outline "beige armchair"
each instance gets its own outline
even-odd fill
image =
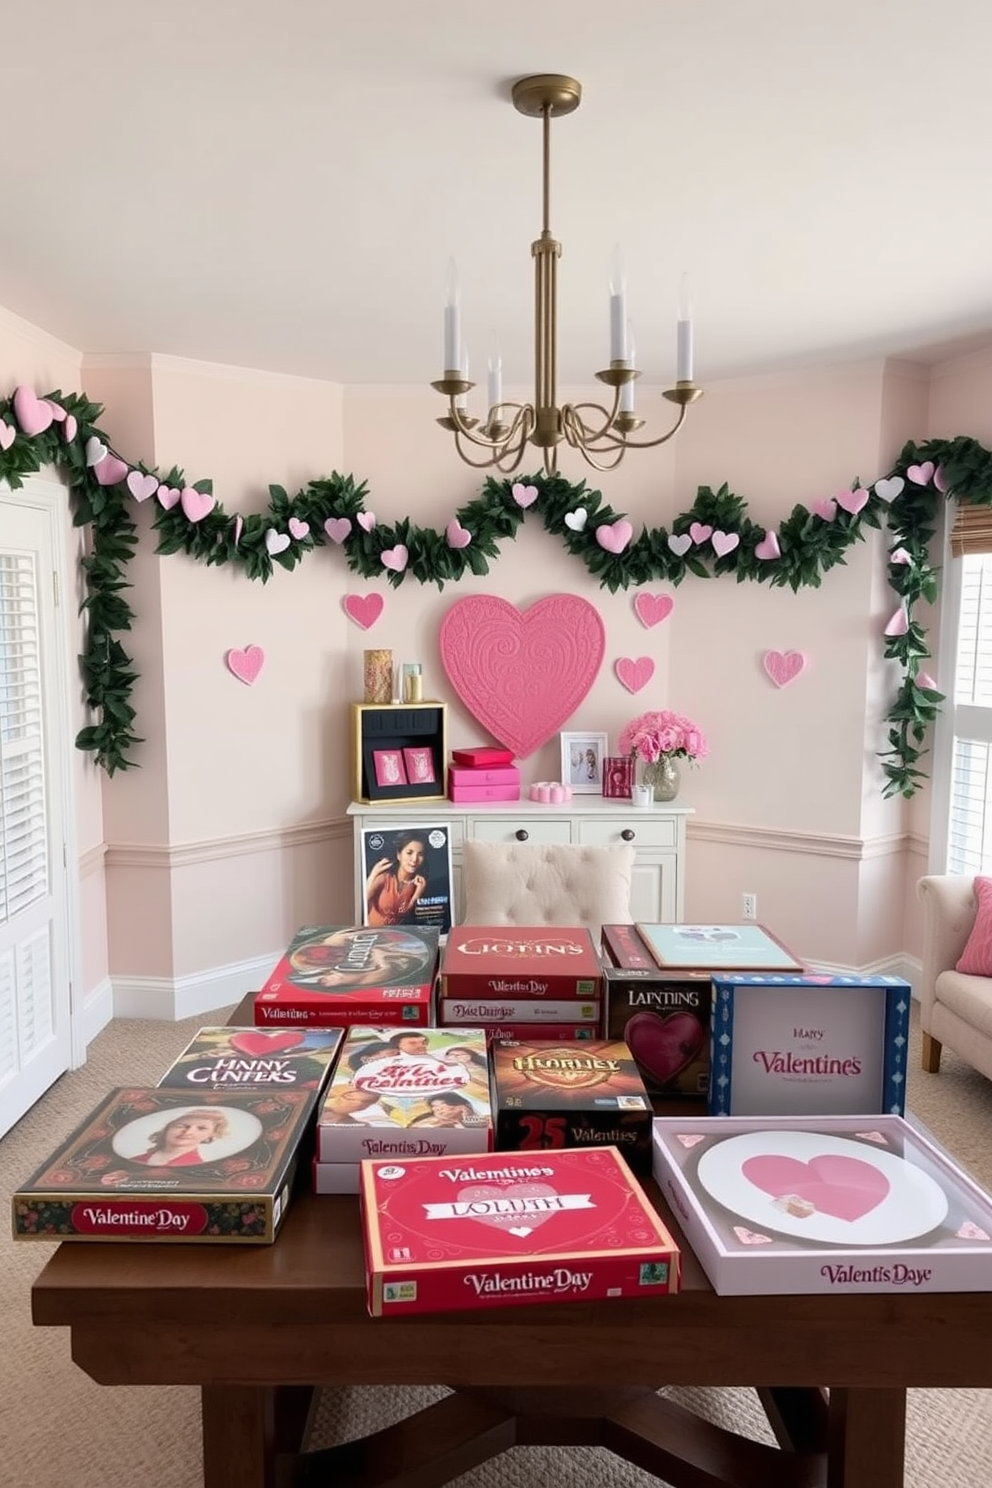
[[[992,978],[958,973],[954,969],[975,924],[976,910],[972,876],[948,874],[921,877],[916,888],[923,905],[923,931],[922,975],[920,989],[922,1044],[922,1066],[925,1072],[938,1073],[943,1044],[988,1078],[992,1079]]]

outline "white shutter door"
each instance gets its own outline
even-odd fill
[[[992,870],[992,666],[992,555],[967,555],[954,562],[959,564],[960,595],[952,704],[953,730],[947,846],[947,871],[973,875]]]
[[[52,693],[60,668],[54,663],[59,634],[53,584],[54,554],[51,513],[6,495],[0,498],[0,871],[0,1136],[69,1065],[71,1000],[63,827],[64,809],[52,755],[67,745],[52,728],[59,711]]]

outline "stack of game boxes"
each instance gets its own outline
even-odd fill
[[[381,1026],[349,1028],[332,1079],[318,1113],[313,1188],[317,1193],[358,1193],[361,1161],[377,1159],[401,1164],[413,1158],[486,1153],[494,1146],[486,1037],[480,1030]]]
[[[453,751],[448,771],[448,792],[450,800],[457,802],[514,801],[520,800],[520,773],[511,751],[496,747],[478,747]]]
[[[554,1039],[560,1041],[596,1039],[601,1034],[603,970],[590,932],[584,928],[459,925],[451,928],[442,956],[437,1021],[439,1026],[482,1026],[491,1041],[501,1039]]]

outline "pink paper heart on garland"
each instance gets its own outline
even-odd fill
[[[100,462],[93,467],[93,474],[100,486],[107,486],[114,485],[125,479],[129,469],[126,463],[112,454],[107,454]]]
[[[405,544],[396,544],[393,548],[384,550],[380,555],[380,561],[385,568],[395,572],[402,572],[406,569],[409,558],[409,553]]]
[[[9,425],[0,417],[0,450],[6,451],[10,449],[16,437],[16,430],[13,425]]]
[[[601,666],[605,648],[605,629],[597,608],[578,595],[556,594],[538,601],[523,611],[497,596],[479,594],[454,602],[441,624],[439,640],[442,663],[453,688],[468,710],[493,736],[519,758],[527,757],[559,731],[586,697]]]
[[[836,499],[837,505],[850,514],[855,516],[864,508],[869,499],[869,493],[866,489],[859,487],[854,490],[838,493]]]
[[[802,653],[795,651],[782,652],[771,650],[764,653],[763,666],[768,676],[779,688],[784,687],[796,679],[804,669],[807,660]]]
[[[233,675],[248,686],[253,685],[261,671],[265,660],[264,652],[260,646],[250,645],[244,649],[231,649],[226,654],[226,664]]]
[[[351,520],[347,517],[325,519],[324,530],[332,542],[339,544],[344,542],[352,530]]]
[[[357,625],[364,629],[370,628],[380,616],[384,607],[383,597],[379,593],[360,594],[349,594],[344,597],[343,606],[346,613]]]
[[[947,485],[946,476],[943,467],[939,466],[934,470],[933,483],[937,490],[942,494],[946,494],[947,490]]]
[[[358,523],[366,533],[371,533],[376,525],[376,518],[373,512],[366,511],[357,514],[356,519]]]
[[[700,545],[706,542],[711,537],[713,530],[711,525],[694,522],[690,525],[689,532],[692,543],[696,545]]]
[[[919,485],[928,485],[933,478],[935,470],[934,464],[931,460],[909,466],[906,473],[910,481]]]
[[[136,501],[143,502],[157,492],[159,484],[157,476],[144,474],[139,470],[131,470],[127,477],[127,485],[130,492]]]
[[[633,536],[633,529],[632,524],[624,519],[619,519],[611,524],[604,524],[596,528],[595,534],[598,544],[605,550],[617,555],[623,552],[629,544]]]
[[[692,545],[692,538],[690,534],[687,533],[678,535],[673,534],[668,537],[667,544],[670,550],[677,556],[684,556]]]
[[[183,512],[191,523],[196,523],[202,520],[213,508],[216,500],[212,494],[199,492],[194,487],[186,486],[181,490],[181,503]]]
[[[310,531],[310,527],[307,521],[292,516],[289,520],[288,526],[291,537],[299,541],[306,537]]]
[[[523,509],[529,508],[537,500],[539,492],[537,487],[516,482],[511,489],[511,493],[515,502]]]
[[[832,522],[836,516],[837,504],[833,499],[827,498],[818,498],[813,501],[809,510],[826,522]]]
[[[63,423],[67,416],[65,409],[60,405],[52,400],[43,398],[42,402],[51,409],[53,420],[59,423]]]
[[[632,693],[637,693],[650,681],[655,671],[655,662],[649,657],[643,656],[636,659],[621,657],[614,663],[614,670],[619,680],[626,689]]]
[[[755,557],[765,561],[778,559],[781,555],[781,551],[777,533],[774,529],[765,532],[764,538],[755,547]]]
[[[66,443],[71,443],[75,438],[78,431],[78,426],[76,418],[71,414],[67,414],[63,427],[63,433]]]
[[[739,534],[715,530],[712,535],[712,546],[718,557],[726,556],[737,548],[740,542]]]
[[[472,539],[471,533],[461,525],[457,518],[451,518],[446,527],[446,541],[449,547],[455,550],[460,550],[469,545]]]
[[[669,595],[641,592],[635,597],[633,605],[635,613],[643,625],[647,628],[651,628],[666,619],[673,609],[674,605],[673,599]]]
[[[893,614],[884,628],[884,635],[891,637],[906,635],[909,629],[909,617],[905,606],[900,606]]]
[[[23,433],[30,437],[40,434],[49,428],[53,420],[52,406],[46,402],[37,398],[33,390],[23,384],[15,390],[13,397],[13,410],[18,423]]]
[[[161,506],[166,510],[170,510],[179,502],[181,494],[180,490],[176,488],[172,488],[164,484],[158,486],[157,498]]]

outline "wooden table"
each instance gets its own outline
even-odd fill
[[[685,1255],[683,1292],[674,1298],[517,1307],[419,1318],[372,1320],[366,1313],[357,1200],[301,1193],[294,1201],[279,1239],[271,1248],[65,1243],[52,1256],[32,1289],[34,1323],[71,1328],[72,1357],[95,1381],[107,1384],[195,1384],[202,1388],[204,1488],[272,1488],[328,1482],[339,1488],[423,1488],[442,1483],[514,1444],[598,1444],[684,1488],[731,1484],[741,1488],[902,1488],[906,1386],[992,1386],[992,1294],[717,1297],[690,1252]],[[441,1384],[457,1392],[403,1423],[364,1441],[308,1455],[301,1453],[316,1385]],[[711,1426],[653,1392],[661,1385],[745,1385],[757,1388],[782,1450],[746,1441]],[[667,1221],[679,1232],[653,1184],[647,1186]]]

